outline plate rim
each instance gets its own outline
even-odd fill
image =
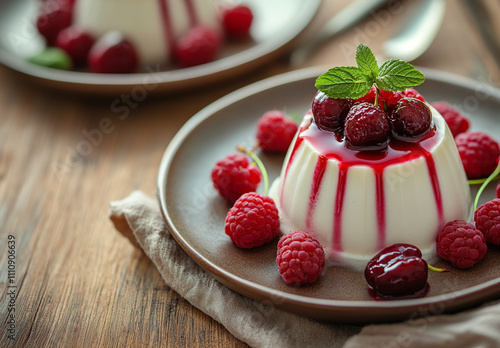
[[[311,23],[318,12],[323,0],[297,1],[300,6],[294,16],[299,16],[298,25],[294,25],[288,30],[281,30],[269,40],[263,41],[236,53],[199,66],[155,72],[155,84],[166,85],[170,84],[189,87],[193,83],[204,80],[216,75],[231,75],[230,73],[240,68],[248,67],[248,69],[256,68],[252,65],[260,64],[288,48]],[[57,70],[34,65],[27,62],[0,45],[0,64],[19,73],[46,83],[61,84],[76,87],[122,88],[148,85],[143,82],[151,76],[151,72],[140,72],[132,74],[99,74],[87,72]],[[147,65],[154,70],[155,65]]]
[[[156,188],[156,194],[162,215],[170,233],[181,247],[196,263],[229,288],[245,296],[259,301],[268,298],[271,294],[287,300],[285,305],[277,304],[273,305],[291,312],[296,312],[291,305],[319,307],[328,311],[336,310],[340,312],[351,309],[363,309],[369,312],[374,310],[387,309],[397,309],[409,311],[445,302],[455,301],[455,305],[449,310],[464,308],[471,305],[468,301],[464,304],[465,299],[481,291],[486,294],[480,299],[490,298],[500,290],[500,277],[462,289],[443,294],[414,299],[403,299],[395,301],[375,301],[322,299],[289,293],[252,282],[226,271],[204,257],[189,244],[177,229],[170,216],[167,209],[166,188],[169,175],[169,166],[187,136],[215,113],[224,109],[233,103],[263,91],[275,88],[286,84],[314,78],[329,68],[322,67],[309,67],[273,76],[246,86],[232,92],[208,105],[190,118],[175,135],[167,146],[159,166]],[[474,86],[478,87],[486,85],[474,79],[439,70],[417,67],[428,79],[447,84],[452,84],[472,91]],[[489,90],[488,95],[500,101],[500,89],[487,84]],[[328,315],[310,313],[313,318],[331,320]],[[399,320],[408,315],[402,317],[396,314],[394,319]],[[365,321],[361,320],[354,323],[362,323]],[[343,323],[350,323],[349,319]]]

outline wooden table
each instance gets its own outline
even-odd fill
[[[130,109],[130,115],[122,120],[109,106],[118,96],[104,99],[65,94],[30,83],[19,74],[0,66],[0,307],[1,319],[0,346],[56,347],[135,347],[163,345],[168,346],[246,346],[226,331],[224,327],[187,302],[165,285],[157,270],[146,256],[115,231],[107,216],[109,201],[121,199],[137,188],[154,196],[158,166],[163,153],[170,140],[186,120],[206,105],[233,90],[263,78],[294,69],[285,57],[236,80],[222,83],[203,91],[146,99]],[[417,65],[447,71],[500,85],[499,69],[485,48],[466,11],[453,0],[449,0],[442,30],[428,51],[413,63]],[[384,21],[383,17],[372,16],[320,48],[304,65],[352,65],[354,47],[361,40],[379,54],[384,40],[404,23],[414,2],[404,2],[398,14]],[[11,234],[15,239],[15,341],[8,338],[6,314],[10,298],[8,284],[8,238]],[[346,2],[325,2],[313,25],[304,34],[303,39],[309,36]],[[489,0],[495,15],[500,15],[498,8]]]

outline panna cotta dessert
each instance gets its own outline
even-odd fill
[[[273,183],[270,194],[279,208],[284,233],[297,230],[305,231],[316,236],[327,250],[330,261],[361,270],[374,255],[383,248],[396,243],[410,243],[421,249],[424,257],[431,261],[436,257],[435,239],[447,221],[458,219],[467,219],[471,212],[469,187],[453,137],[443,117],[430,105],[416,100],[431,111],[430,123],[427,131],[411,139],[389,136],[383,145],[372,148],[353,146],[348,139],[347,128],[333,131],[318,125],[311,110],[306,114],[285,158],[280,177]],[[320,91],[315,101],[327,98]],[[346,114],[346,127],[351,115]]]
[[[112,31],[118,31],[124,34],[135,46],[142,64],[166,64],[171,61],[172,52],[178,39],[190,29],[202,25],[220,29],[220,22],[214,1],[210,0],[76,0],[73,16],[73,23],[98,37]]]

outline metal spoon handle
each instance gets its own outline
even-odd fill
[[[328,21],[316,35],[300,46],[291,54],[290,61],[292,65],[297,66],[302,65],[311,53],[319,46],[334,36],[349,28],[361,20],[387,2],[389,0],[355,0]]]

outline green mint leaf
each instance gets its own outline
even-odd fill
[[[366,74],[360,69],[357,67],[336,67],[329,70],[317,78],[315,85],[316,88],[324,93],[331,98],[359,98],[367,94],[374,82],[374,78]]]
[[[65,70],[71,69],[72,65],[71,59],[67,53],[61,49],[52,47],[49,47],[29,58],[28,62],[38,65],[50,68]]]
[[[370,48],[362,44],[358,44],[356,51],[356,61],[359,68],[363,73],[374,78],[378,75],[379,69],[378,64],[375,57]]]
[[[424,75],[410,64],[398,59],[390,59],[383,63],[379,70],[378,75],[375,79],[375,84],[381,89],[391,91],[399,91],[419,85],[425,81]]]

